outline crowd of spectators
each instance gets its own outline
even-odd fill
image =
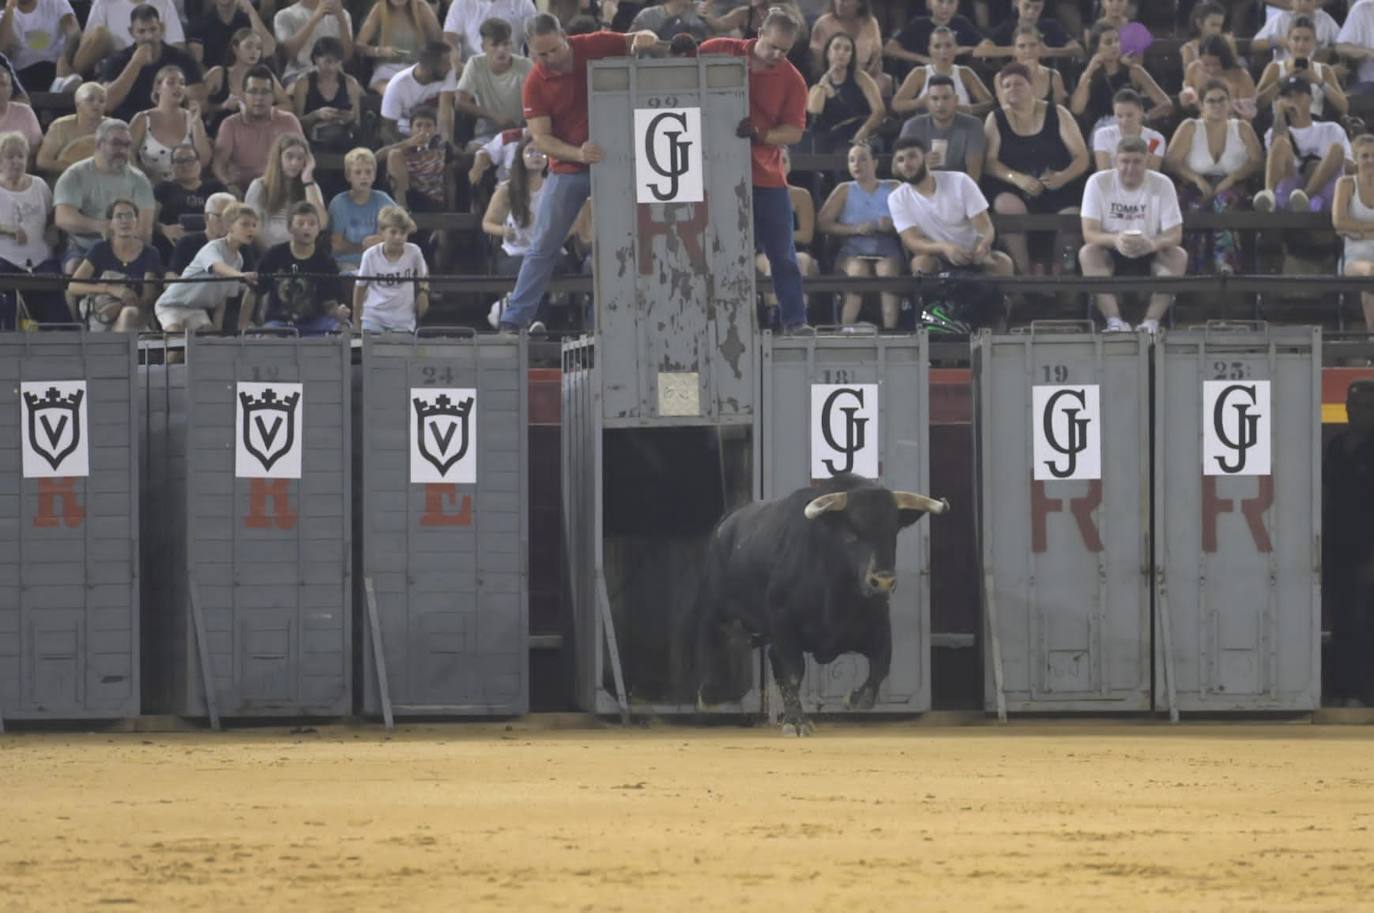
[[[831,166],[788,176],[800,272],[889,277],[907,274],[1143,276],[1251,272],[1258,261],[1235,230],[1182,231],[1186,211],[1328,212],[1343,246],[1323,268],[1374,276],[1374,144],[1358,115],[1360,97],[1374,92],[1374,0],[1281,0],[1273,4],[1197,2],[1161,11],[1139,9],[1131,0],[934,0],[671,0],[645,4],[597,0],[374,0],[75,0],[5,0],[0,31],[0,271],[70,275],[66,292],[0,301],[0,328],[20,320],[84,322],[91,330],[228,328],[274,322],[308,332],[413,327],[429,303],[424,277],[455,254],[452,231],[417,231],[411,213],[474,212],[487,243],[486,270],[514,276],[529,250],[551,163],[524,132],[524,85],[541,58],[525,27],[544,9],[558,14],[568,35],[605,30],[656,34],[662,54],[679,36],[756,38],[770,11],[781,6],[799,26],[786,58],[805,78],[807,131],[792,153],[829,155]],[[861,320],[868,305],[885,328],[907,321],[920,296],[891,291],[867,301],[858,293],[810,301],[809,319],[825,323]],[[993,215],[1077,214],[1056,232],[996,231]],[[591,219],[584,206],[558,269],[586,269]],[[1313,259],[1320,232],[1286,236],[1285,272]],[[1132,329],[1115,295],[1097,295],[1094,302],[1108,330]],[[1161,292],[1148,300],[1135,328],[1153,333],[1171,303]],[[1016,319],[1034,318],[1041,298],[1016,297]],[[1000,324],[1013,315],[1009,302],[976,320]],[[1367,326],[1374,327],[1374,295],[1363,296]],[[67,93],[70,103],[27,103]]]

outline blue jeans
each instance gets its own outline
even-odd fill
[[[526,329],[534,319],[550,278],[562,258],[562,248],[570,230],[590,192],[590,172],[582,171],[574,173],[551,173],[545,181],[537,209],[532,246],[521,264],[516,286],[500,322],[502,329]]]
[[[806,324],[806,312],[802,289],[801,274],[796,257],[794,241],[793,212],[787,188],[753,187],[755,244],[763,252],[769,261],[774,291],[779,303],[783,329],[789,329]]]

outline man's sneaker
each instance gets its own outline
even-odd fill
[[[56,77],[49,90],[53,93],[61,93],[72,92],[83,83],[83,78],[78,74],[71,74],[66,76]]]
[[[1112,317],[1107,319],[1105,331],[1110,333],[1115,332],[1131,332],[1131,325],[1118,317]]]
[[[1288,207],[1291,212],[1298,213],[1304,213],[1309,211],[1310,199],[1307,193],[1301,189],[1295,189],[1291,194],[1288,203]]]
[[[527,332],[532,335],[546,333],[546,328],[545,323],[539,320],[535,320],[530,325]]]
[[[782,328],[781,335],[786,336],[809,335],[815,335],[815,329],[805,322]]]
[[[1253,209],[1257,212],[1272,212],[1275,207],[1275,198],[1273,192],[1267,189],[1256,193],[1253,199]]]
[[[501,318],[504,314],[509,302],[510,295],[507,293],[491,305],[488,315],[488,321],[493,329],[500,329]]]
[[[1136,329],[1140,332],[1153,336],[1157,334],[1159,328],[1159,324],[1158,320],[1148,319],[1142,321]]]

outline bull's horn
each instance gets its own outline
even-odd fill
[[[804,511],[804,515],[808,520],[812,520],[829,511],[841,511],[845,509],[847,498],[847,492],[833,492],[819,496],[808,503]]]
[[[920,494],[904,491],[894,491],[893,495],[898,509],[919,510],[934,514],[941,514],[949,510],[949,504],[947,500],[942,499],[938,501]]]

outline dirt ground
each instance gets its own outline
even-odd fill
[[[1007,727],[822,726],[811,740],[784,739],[770,728],[547,731],[530,722],[505,725],[404,727],[389,739],[373,727],[162,734],[19,734],[0,737],[0,909],[12,913],[124,909],[185,911],[520,910],[640,911],[1073,911],[1374,911],[1374,727],[1017,724]]]

